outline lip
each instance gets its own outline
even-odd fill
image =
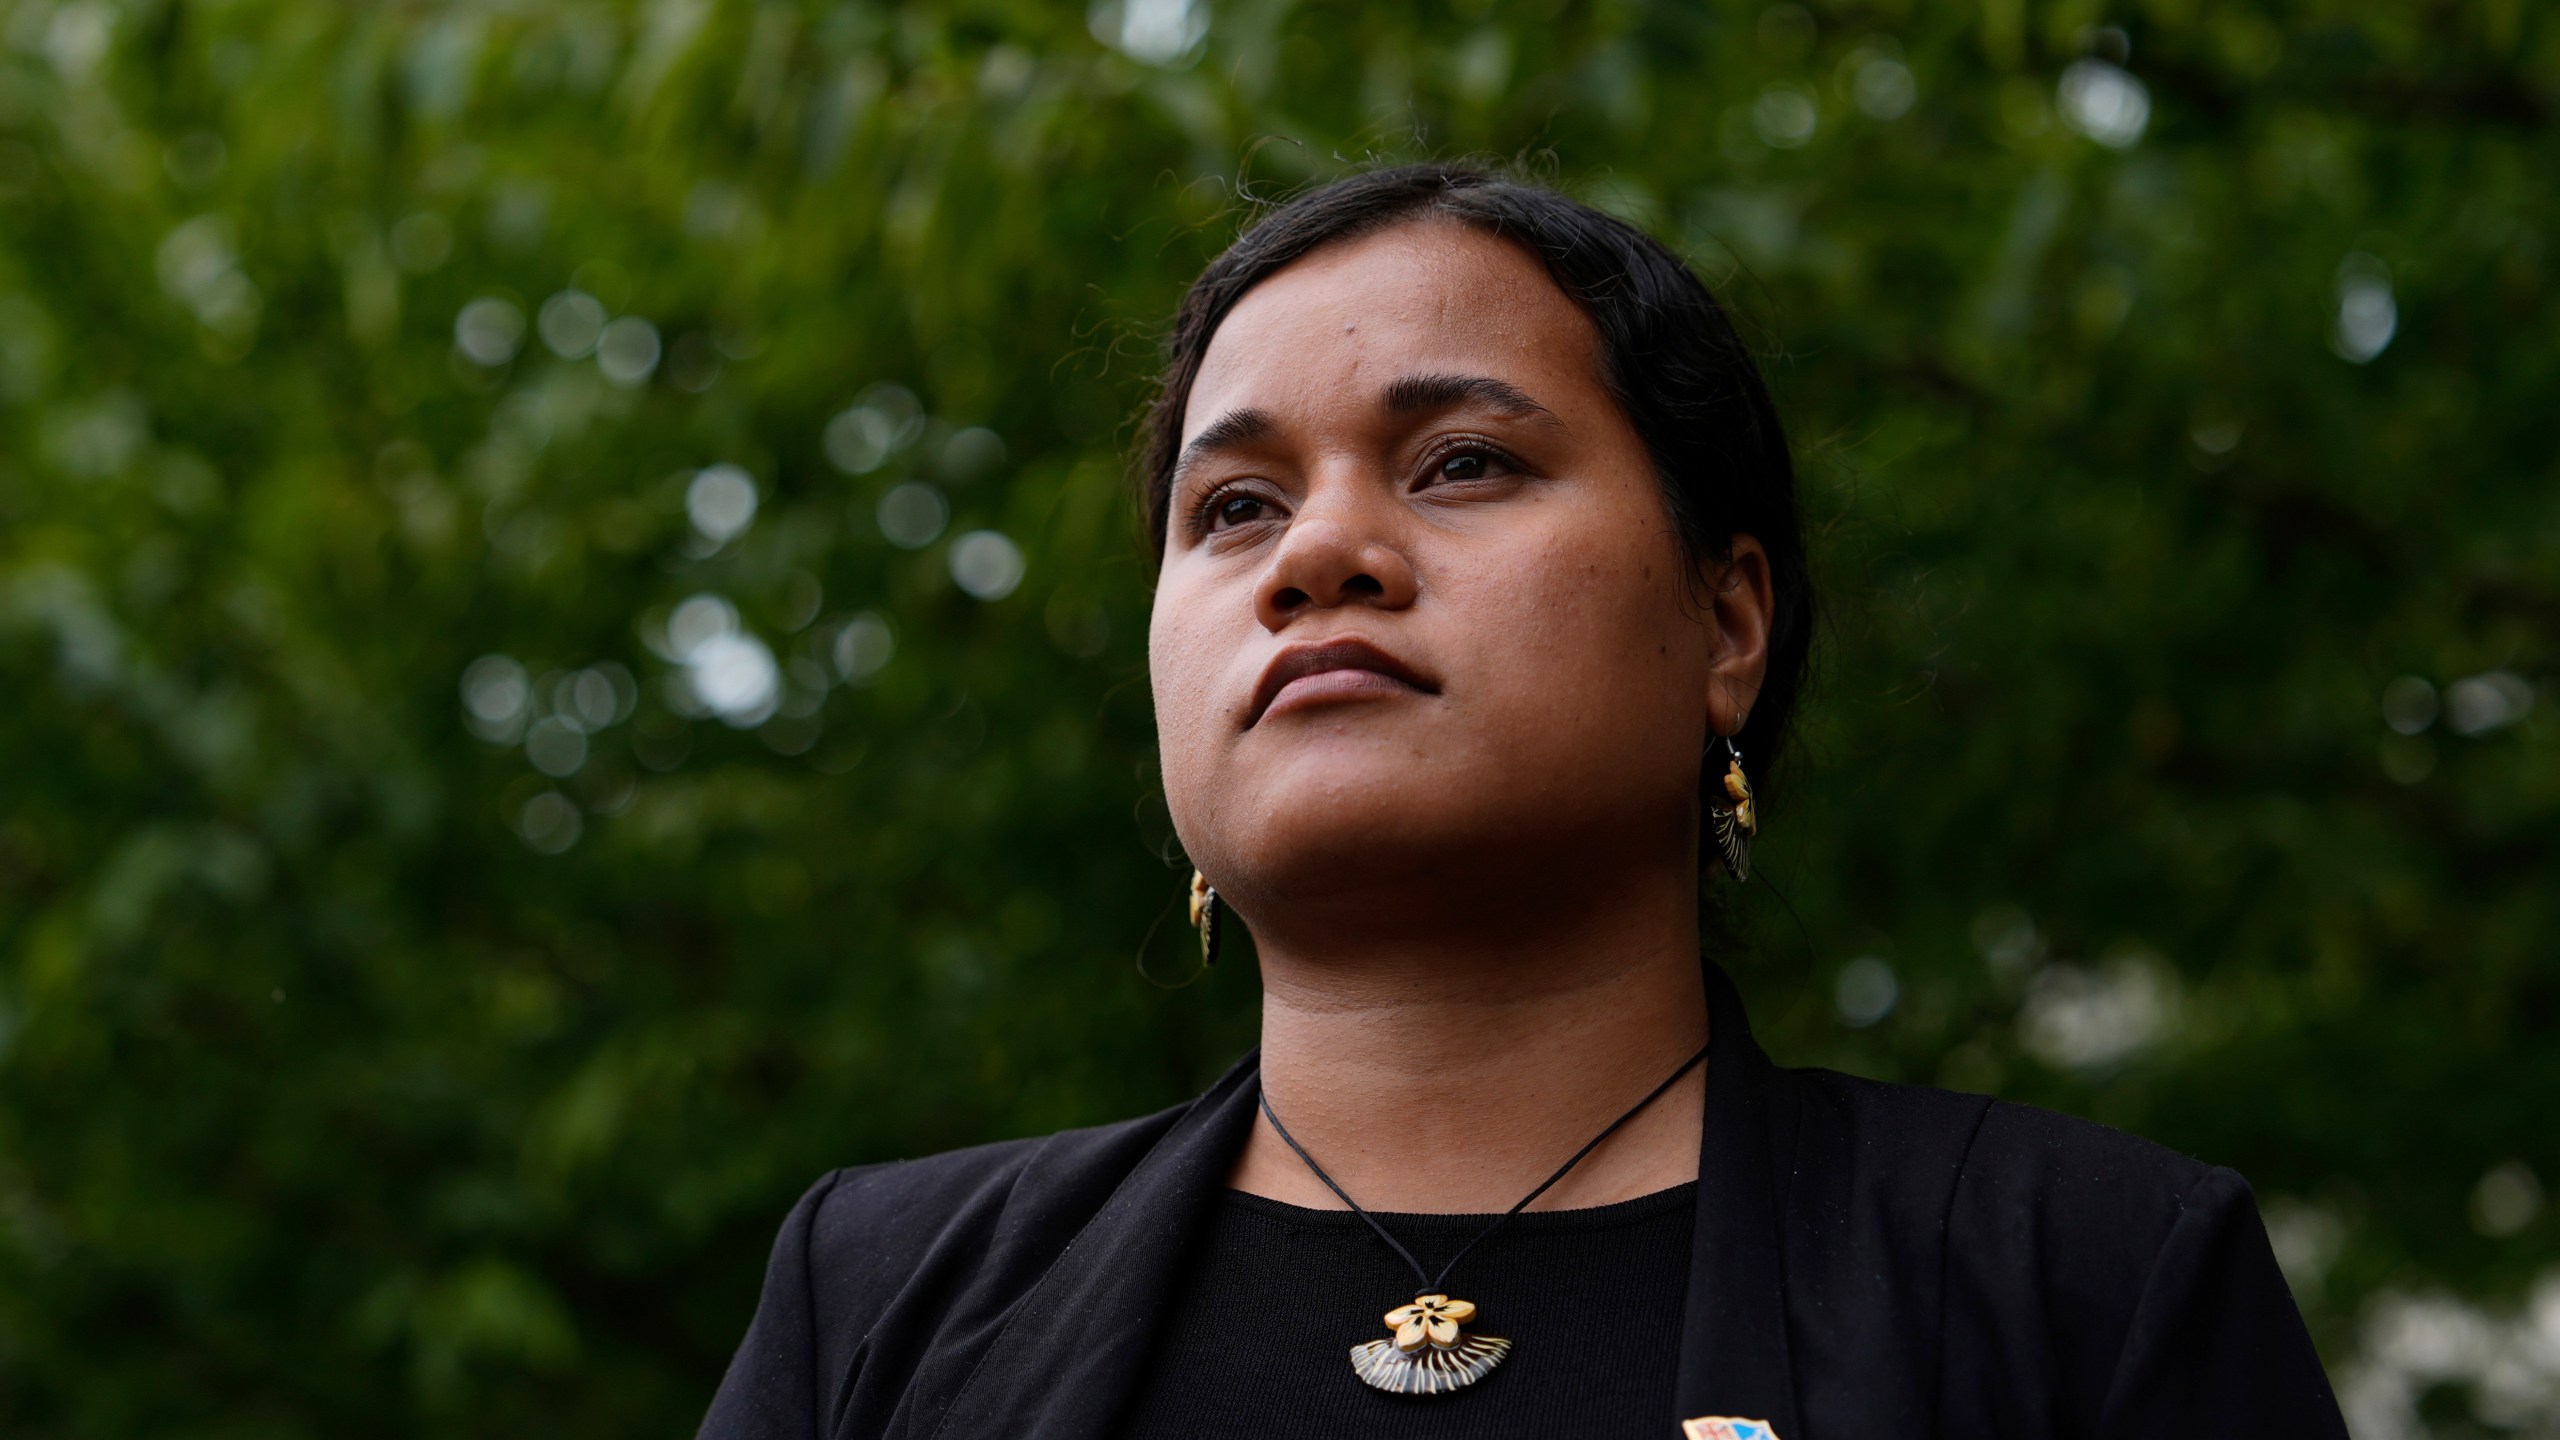
[[[1352,636],[1325,642],[1291,647],[1279,652],[1266,667],[1258,683],[1244,728],[1251,728],[1278,707],[1283,710],[1382,693],[1439,694],[1438,683],[1372,643]]]

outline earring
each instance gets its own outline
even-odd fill
[[[1219,927],[1220,897],[1203,873],[1195,869],[1189,887],[1189,922],[1200,932],[1203,969],[1214,968],[1219,954]]]
[[[1729,753],[1729,765],[1721,785],[1730,804],[1709,804],[1713,833],[1724,865],[1738,882],[1748,879],[1751,844],[1757,829],[1756,813],[1751,786],[1743,768],[1740,752],[1732,737],[1723,737]]]

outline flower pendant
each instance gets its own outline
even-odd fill
[[[1354,1372],[1370,1387],[1397,1394],[1439,1394],[1453,1391],[1480,1380],[1500,1363],[1510,1348],[1509,1340],[1466,1333],[1461,1327],[1476,1315],[1475,1304],[1440,1294],[1425,1294],[1383,1316],[1392,1338],[1368,1341],[1350,1348]]]

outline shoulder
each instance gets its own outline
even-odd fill
[[[1153,1115],[1042,1136],[984,1144],[922,1157],[847,1167],[821,1177],[794,1214],[808,1229],[810,1272],[839,1290],[862,1291],[866,1280],[892,1286],[902,1283],[940,1251],[984,1257],[1005,1241],[1011,1249],[1083,1224],[1186,1107],[1176,1107]]]
[[[2162,1414],[2264,1414],[2277,1434],[2290,1414],[2305,1434],[2336,1435],[2334,1403],[2272,1254],[2249,1187],[2236,1172],[2088,1120],[1984,1097],[1813,1071],[1789,1071],[1784,1085],[1797,1096],[1791,1208],[1834,1218],[1801,1232],[1828,1254],[1806,1267],[1846,1297],[1870,1276],[1891,1276],[1863,1301],[1939,1338],[1939,1386],[1947,1404],[1991,1431],[2061,1414],[2102,1428],[2100,1417],[2163,1407]]]
[[[1797,1100],[1785,1168],[1789,1207],[1806,1215],[1806,1237],[1818,1244],[1840,1242],[1867,1256],[1891,1255],[1930,1272],[1952,1314],[1975,1302],[1992,1312],[2084,1318],[2112,1330],[2126,1324],[2181,1225],[2259,1224],[2246,1184],[2235,1174],[2142,1138],[2083,1119],[1978,1095],[1872,1081],[1829,1071],[1783,1071]]]
[[[2231,1173],[2147,1139],[2079,1118],[2011,1102],[1991,1101],[1971,1150],[1967,1171],[1985,1180],[2051,1199],[2096,1200],[2109,1197],[2116,1206],[2176,1210],[2179,1198],[2218,1174],[2236,1181]]]
[[[2090,1212],[2173,1221],[2200,1188],[2210,1194],[2239,1183],[2237,1176],[2152,1141],[2084,1119],[1981,1095],[1871,1080],[1826,1070],[1782,1071],[1800,1095],[1798,1144],[1812,1149],[1844,1145],[1860,1163],[1905,1171],[1907,1180],[1938,1176],[1974,1203],[1999,1208]]]
[[[2269,1241],[2250,1187],[2237,1172],[2102,1126],[2016,1104],[1990,1108],[1948,1215],[1946,1305],[1950,1387],[2018,1394],[2012,1376],[2021,1361],[2040,1361],[2061,1410],[2091,1416],[2090,1428],[2104,1433],[2287,1434],[2346,1440],[2336,1401]]]
[[[1949,1209],[1950,1279],[1961,1291],[2012,1308],[2029,1303],[2058,1320],[2073,1318],[2095,1364],[2098,1356],[2116,1354],[2135,1331],[2140,1314],[2171,1288],[2194,1283],[2196,1266],[2222,1264],[2236,1251],[2271,1260],[2251,1190],[2239,1174],[2144,1139],[2080,1119],[2004,1101],[1988,1108]],[[2283,1283],[2265,1266],[2279,1296]]]
[[[775,1240],[758,1306],[701,1431],[705,1435],[756,1437],[839,1433],[844,1406],[862,1402],[861,1386],[888,1387],[886,1406],[915,1374],[934,1336],[951,1326],[984,1325],[1021,1286],[1006,1282],[1041,1271],[1114,1192],[1180,1110],[1116,1124],[832,1171],[809,1188],[785,1219]]]

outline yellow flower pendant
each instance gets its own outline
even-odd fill
[[[1461,1328],[1477,1314],[1474,1303],[1440,1294],[1423,1294],[1413,1302],[1385,1313],[1384,1321],[1392,1336],[1351,1347],[1352,1366],[1363,1382],[1378,1390],[1401,1394],[1440,1394],[1468,1386],[1494,1370],[1511,1347],[1507,1339],[1468,1334]]]

